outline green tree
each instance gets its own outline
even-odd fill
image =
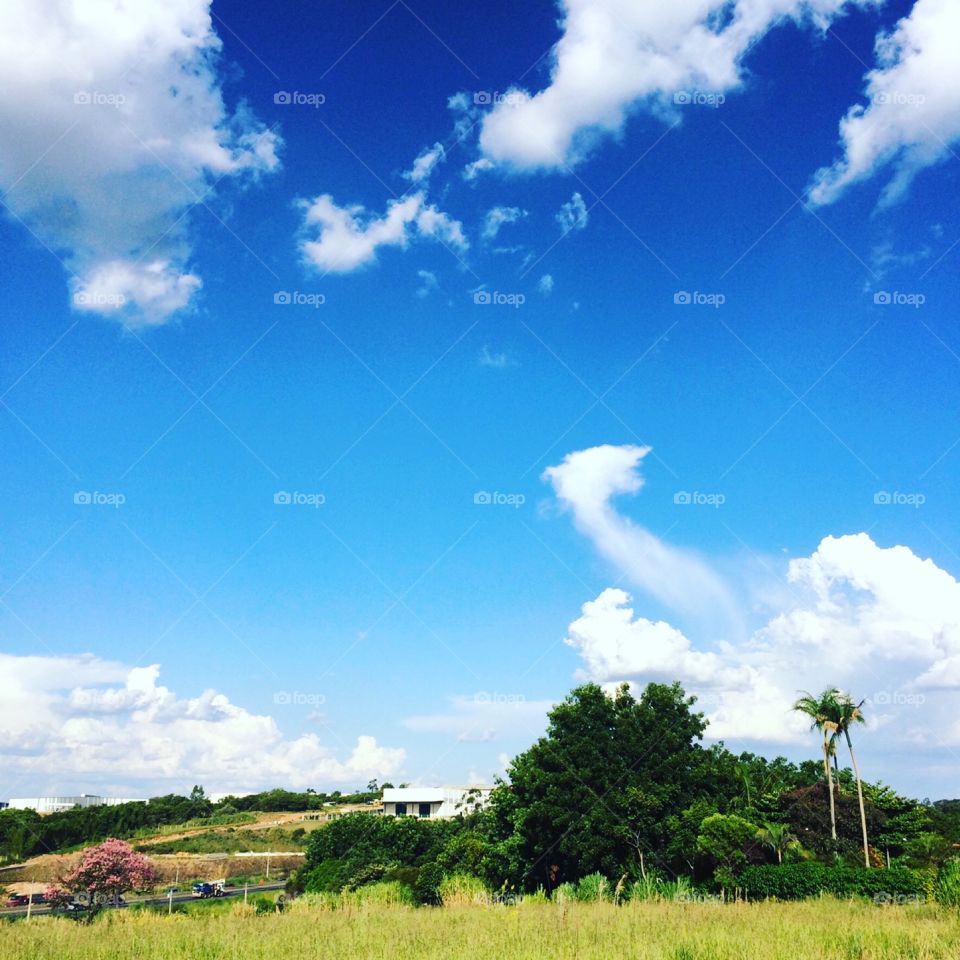
[[[691,710],[696,698],[687,697],[679,685],[650,684],[636,700],[625,684],[611,697],[593,683],[578,687],[550,712],[547,734],[512,761],[509,770],[510,785],[500,785],[491,799],[493,834],[497,844],[489,859],[510,871],[503,879],[529,889],[542,885],[548,889],[596,872],[612,878],[665,864],[668,840],[667,817],[696,799],[704,752],[697,742],[705,731],[703,716]]]
[[[755,839],[758,831],[754,824],[734,814],[722,814],[718,813],[705,818],[701,825],[697,845],[700,851],[712,858],[716,865],[714,876],[720,886],[726,888],[734,886],[737,878],[742,870],[748,863],[748,847]]]
[[[831,718],[834,709],[833,698],[834,691],[831,687],[817,697],[805,692],[794,704],[793,709],[806,715],[811,721],[811,729],[816,729],[822,736],[823,762],[828,791],[830,808],[831,838],[837,840],[835,803],[832,772],[830,762],[831,751],[836,745],[831,741],[836,728]]]
[[[778,823],[767,821],[757,831],[756,837],[764,845],[773,850],[776,855],[778,863],[782,863],[784,853],[793,845],[798,843],[796,838],[790,831],[788,824]]]
[[[855,704],[850,694],[834,689],[827,703],[829,717],[834,729],[833,740],[842,734],[845,738],[849,751],[856,783],[861,822],[864,861],[867,868],[871,866],[870,860],[866,817],[862,783],[849,729],[856,723],[864,723],[865,719],[862,710],[863,701]]]

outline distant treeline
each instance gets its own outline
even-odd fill
[[[216,826],[230,823],[236,814],[247,812],[275,812],[316,810],[328,803],[362,803],[378,797],[379,791],[367,791],[350,794],[306,792],[294,792],[276,789],[241,797],[227,797],[213,804],[201,788],[195,787],[190,796],[167,795],[140,802],[80,808],[42,816],[33,810],[0,810],[0,860],[14,863],[38,854],[62,852],[101,841],[109,837],[131,838],[168,826],[186,824],[196,821],[196,826]]]

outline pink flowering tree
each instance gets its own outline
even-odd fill
[[[86,849],[79,865],[64,878],[64,884],[71,891],[88,893],[92,900],[117,902],[117,898],[126,891],[146,888],[156,882],[157,876],[155,869],[147,857],[134,851],[128,843],[118,839],[108,839],[97,846]]]
[[[48,885],[44,892],[46,903],[55,910],[63,908],[72,901],[73,895],[65,888],[55,885]]]

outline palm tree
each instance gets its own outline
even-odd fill
[[[833,786],[833,779],[830,762],[831,747],[835,746],[831,742],[833,736],[836,732],[836,726],[832,718],[835,714],[835,707],[833,703],[835,691],[827,688],[818,698],[804,691],[792,708],[808,716],[811,721],[811,729],[815,729],[823,735],[823,760],[826,779],[828,784],[831,827],[831,838],[837,841],[835,804]]]
[[[757,832],[757,838],[762,843],[771,848],[776,854],[778,862],[782,864],[784,852],[797,842],[796,837],[790,832],[787,824],[767,822]]]
[[[869,850],[862,784],[850,734],[850,727],[856,723],[866,723],[861,709],[864,702],[855,703],[850,695],[834,689],[829,706],[830,720],[835,728],[832,739],[836,739],[842,732],[849,750],[857,788],[861,824],[865,867],[870,868]]]

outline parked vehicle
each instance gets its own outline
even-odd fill
[[[63,909],[68,913],[77,913],[84,912],[88,909],[85,904],[77,902],[68,902]]]
[[[212,882],[202,882],[193,884],[192,889],[192,896],[198,898],[204,899],[212,897],[222,897],[224,894],[225,881],[219,880]]]
[[[29,902],[29,898],[27,895],[17,894],[13,894],[8,898],[6,906],[10,908],[23,907],[27,906]]]

